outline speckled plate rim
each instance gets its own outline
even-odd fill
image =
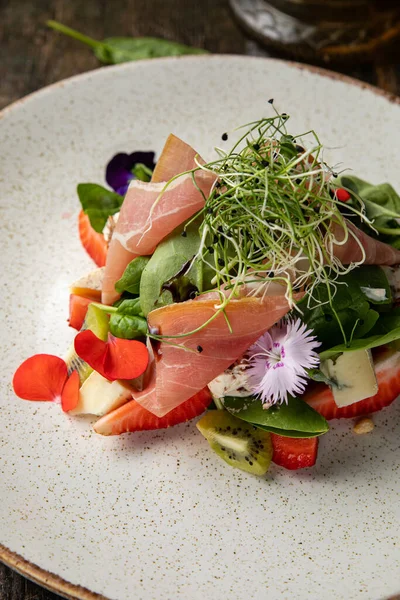
[[[52,592],[56,593],[68,600],[111,600],[104,596],[91,591],[86,588],[73,584],[27,560],[0,544],[0,562],[37,584]],[[389,102],[400,105],[400,97],[397,96],[368,83],[355,79],[349,76],[320,67],[282,59],[255,56],[224,54],[213,54],[197,56],[167,57],[155,59],[146,59],[144,60],[173,62],[182,61],[200,61],[218,59],[231,59],[249,61],[263,61],[287,64],[301,70],[305,70],[320,76],[347,83],[369,91],[386,98]],[[122,70],[134,68],[135,63],[125,63],[118,65],[105,66],[64,79],[29,94],[15,101],[0,111],[0,120],[29,101],[51,93],[56,88],[90,78],[99,76],[106,70]],[[400,600],[400,595],[393,597],[386,600]]]

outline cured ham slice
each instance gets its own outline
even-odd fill
[[[195,167],[196,152],[174,135],[167,143],[167,159],[160,158],[161,162],[157,178],[161,175],[168,177],[166,181],[148,183],[137,180],[132,180],[125,197],[107,255],[102,292],[102,303],[111,304],[117,300],[119,296],[115,290],[114,284],[122,275],[126,267],[136,256],[152,254],[159,242],[181,224],[204,206],[204,193],[207,197],[216,178],[214,174],[199,170],[195,175],[195,185],[191,174],[182,175],[165,187],[168,180],[175,175]],[[172,153],[174,156],[174,169]]]
[[[343,245],[333,242],[332,249],[334,256],[340,260],[344,264],[348,264],[362,261],[363,256],[360,243],[365,252],[365,259],[362,264],[391,265],[400,264],[400,251],[389,245],[373,238],[369,236],[347,220],[346,224],[349,230],[348,240]],[[342,226],[333,222],[331,229],[337,241],[340,242],[344,241],[345,233]]]
[[[284,296],[266,297],[263,301],[255,298],[245,298],[230,301],[225,310],[225,314],[232,328],[232,334],[223,314],[219,314],[213,321],[196,333],[183,338],[172,339],[161,342],[158,353],[159,358],[156,364],[156,378],[155,393],[151,386],[143,392],[135,395],[135,400],[152,413],[161,417],[195,394],[238,359],[259,337],[288,312],[289,306]],[[189,301],[164,307],[151,312],[148,317],[149,327],[158,329],[162,335],[167,337],[189,332],[200,327],[217,312],[215,299]]]
[[[168,181],[178,173],[187,171],[194,168],[196,156],[199,163],[204,165],[204,162],[192,147],[176,136],[171,133],[167,139],[162,152],[154,170],[151,181],[155,183]]]

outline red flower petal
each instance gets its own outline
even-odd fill
[[[146,370],[149,358],[146,346],[141,342],[134,340],[128,340],[117,338],[108,333],[108,341],[104,342],[95,336],[93,332],[89,330],[85,330],[77,335],[75,339],[75,350],[80,357],[84,360],[95,370],[109,380],[126,379],[126,380],[133,379],[139,376]]]
[[[61,397],[62,391],[68,375],[66,363],[60,358],[52,355],[44,354],[38,354],[29,358],[22,363],[15,373],[13,379],[13,387],[16,395],[21,398],[26,400],[41,401],[54,401]]]
[[[79,375],[77,371],[73,371],[70,376],[65,383],[61,396],[61,404],[63,412],[67,412],[73,409],[77,406],[79,399],[79,392],[80,382]]]

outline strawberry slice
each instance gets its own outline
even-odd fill
[[[308,467],[315,465],[317,456],[319,442],[318,437],[308,438],[294,438],[286,437],[275,434],[271,434],[271,439],[273,447],[273,454],[272,461],[276,464],[290,470],[295,470]]]
[[[63,411],[67,412],[73,409],[77,406],[79,399],[79,394],[80,380],[79,375],[77,371],[73,371],[65,383],[61,396],[61,406]]]
[[[87,311],[89,304],[95,300],[85,297],[74,294],[70,294],[69,307],[69,326],[74,328],[79,331],[82,327]]]
[[[74,343],[76,353],[96,371],[109,380],[113,381],[118,379],[127,380],[133,379],[139,377],[147,369],[149,358],[149,354],[146,345],[139,341],[118,338],[109,333],[107,342],[100,339],[90,330],[84,330],[77,334]]]
[[[208,388],[206,387],[174,409],[162,417],[158,417],[144,408],[134,400],[132,400],[126,404],[99,419],[94,426],[94,430],[98,433],[104,435],[118,435],[129,432],[167,428],[192,419],[198,416],[204,412],[211,402],[212,398]]]
[[[334,401],[333,395],[329,387],[322,383],[313,383],[302,398],[313,408],[328,420],[336,418],[347,418],[356,417],[378,411],[390,405],[400,394],[400,352],[394,351],[389,349],[379,353],[375,360],[375,369],[378,385],[378,393],[371,397],[342,408],[338,408]]]
[[[15,394],[20,398],[27,400],[38,401],[59,401],[66,381],[68,376],[66,363],[60,358],[52,355],[44,354],[38,354],[29,358],[22,363],[14,374],[13,381],[13,386]]]
[[[99,267],[105,266],[106,261],[107,249],[108,249],[106,240],[103,234],[96,232],[92,227],[88,216],[82,211],[80,211],[78,219],[78,229],[81,242],[83,246],[89,255]]]

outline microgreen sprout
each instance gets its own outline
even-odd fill
[[[272,285],[283,285],[286,297],[291,308],[295,307],[294,294],[298,291],[307,292],[309,302],[313,297],[313,291],[317,285],[324,284],[328,287],[330,305],[335,293],[335,280],[361,264],[366,256],[360,241],[348,225],[343,212],[343,206],[333,193],[337,186],[332,179],[336,175],[322,159],[323,147],[317,135],[313,130],[294,136],[287,133],[288,115],[276,113],[274,117],[259,119],[238,129],[245,130],[229,152],[217,147],[218,159],[205,164],[198,162],[191,176],[201,169],[216,174],[216,180],[202,210],[192,218],[202,215],[201,242],[198,253],[193,260],[201,259],[215,270],[214,285],[221,293],[221,301],[216,305],[217,311],[201,328],[206,325],[225,309],[229,301],[244,292],[248,296],[264,297]],[[334,246],[345,243],[352,236],[361,248],[362,260],[345,266],[334,256]],[[346,204],[346,211],[355,214],[369,226],[361,198],[350,206]]]

